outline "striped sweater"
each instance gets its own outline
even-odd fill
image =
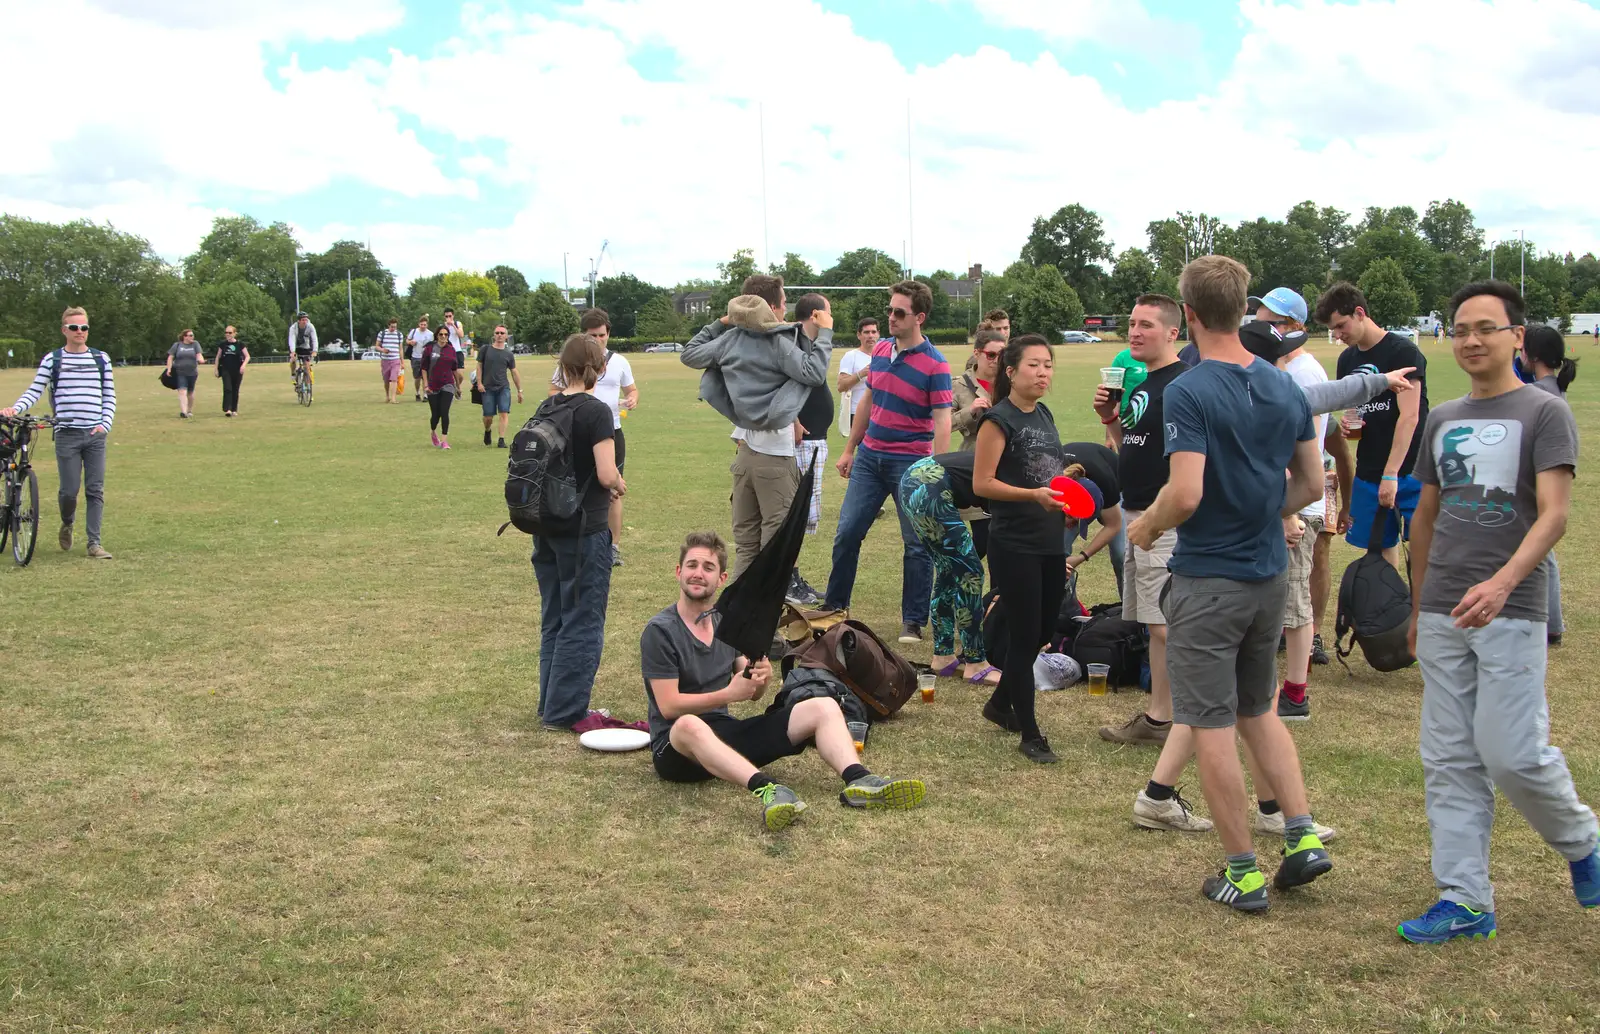
[[[98,353],[106,368],[103,378],[95,359],[96,351],[91,349],[81,353],[63,351],[60,377],[52,403],[54,414],[60,426],[89,429],[99,426],[110,432],[116,408],[114,377],[109,357],[103,353]],[[28,410],[49,391],[56,360],[56,351],[51,351],[45,355],[31,384],[18,400],[14,408],[20,413]]]

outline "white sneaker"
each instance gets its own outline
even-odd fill
[[[1281,837],[1285,834],[1285,819],[1281,811],[1267,816],[1257,811],[1254,826],[1254,832]],[[1313,821],[1313,831],[1320,840],[1327,844],[1338,836],[1337,829]]]
[[[1140,790],[1136,796],[1133,811],[1133,821],[1136,826],[1148,829],[1188,832],[1210,832],[1213,828],[1213,821],[1193,815],[1187,802],[1175,790],[1173,798],[1166,800],[1157,800],[1149,797],[1145,790]]]

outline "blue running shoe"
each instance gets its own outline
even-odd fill
[[[1455,902],[1440,900],[1419,918],[1400,923],[1396,930],[1402,938],[1413,943],[1444,943],[1456,938],[1479,939],[1494,939],[1496,935],[1495,913],[1474,911]]]
[[[1569,863],[1575,894],[1580,905],[1589,909],[1600,907],[1600,849],[1592,852],[1584,859]]]

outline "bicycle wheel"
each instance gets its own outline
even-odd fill
[[[39,519],[37,474],[30,468],[27,472],[26,493],[22,492],[22,486],[18,483],[17,502],[12,508],[12,548],[14,559],[19,566],[26,566],[31,560],[36,545]]]
[[[4,550],[11,537],[12,511],[14,492],[13,488],[15,475],[8,469],[0,486],[0,551]]]

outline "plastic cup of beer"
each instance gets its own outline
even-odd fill
[[[936,677],[932,673],[918,674],[918,686],[923,702],[933,702],[935,693]]]
[[[863,753],[868,733],[868,722],[851,721],[846,723],[858,756]]]
[[[1343,437],[1348,440],[1360,440],[1365,421],[1360,410],[1345,410],[1341,418],[1341,432]]]
[[[1126,371],[1126,367],[1108,367],[1100,369],[1101,379],[1101,385],[1107,388],[1110,400],[1115,403],[1120,403],[1122,397],[1124,378]]]
[[[1105,696],[1107,692],[1107,685],[1109,673],[1109,664],[1093,663],[1087,665],[1088,687],[1089,696]]]

